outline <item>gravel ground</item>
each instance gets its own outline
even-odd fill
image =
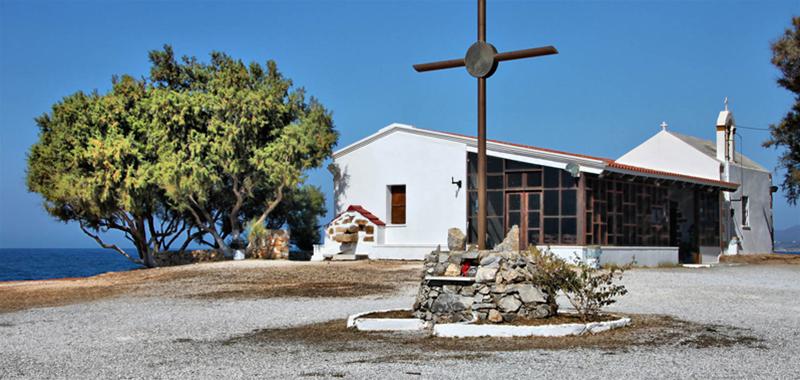
[[[758,345],[737,344],[725,347],[700,347],[681,345],[636,346],[616,349],[576,349],[488,352],[472,349],[467,341],[462,352],[400,347],[360,340],[349,344],[315,344],[305,340],[242,340],[231,343],[228,339],[253,335],[254,330],[277,329],[344,318],[349,314],[374,309],[410,306],[416,289],[409,287],[394,295],[351,298],[226,299],[216,300],[163,297],[120,297],[86,303],[0,314],[0,378],[275,378],[471,378],[475,377],[542,378],[800,378],[800,265],[786,266],[723,266],[707,269],[644,269],[627,272],[624,281],[631,293],[611,309],[619,312],[665,314],[701,324],[730,326],[761,340]]]

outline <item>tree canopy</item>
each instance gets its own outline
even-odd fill
[[[180,213],[170,208],[163,193],[151,179],[158,158],[148,146],[142,105],[147,96],[146,84],[127,75],[118,80],[114,78],[112,89],[106,94],[77,92],[64,98],[53,106],[51,112],[36,118],[40,130],[39,141],[31,147],[28,158],[27,181],[28,190],[42,194],[46,211],[61,221],[77,221],[84,232],[106,248],[111,248],[137,262],[150,266],[154,265],[152,253],[169,249],[178,237],[192,228],[182,220]],[[136,248],[140,257],[134,259],[118,246],[105,243],[98,233],[118,229]],[[192,239],[188,233],[183,248]]]
[[[339,136],[334,129],[331,114],[313,97],[307,102],[304,89],[292,89],[292,82],[281,74],[272,60],[264,67],[254,62],[247,65],[222,53],[212,53],[210,64],[201,63],[191,56],[177,60],[168,45],[163,50],[151,52],[152,101],[147,112],[153,117],[151,127],[158,153],[158,183],[176,209],[190,213],[196,225],[211,235],[219,247],[228,247],[224,237],[229,234],[234,240],[240,236],[244,222],[254,213],[258,223],[263,223],[284,197],[285,192],[296,187],[304,181],[304,170],[320,166],[330,154]]]
[[[779,166],[786,171],[781,186],[789,203],[796,204],[800,195],[800,17],[792,17],[792,27],[786,29],[783,35],[771,45],[773,53],[772,62],[780,71],[782,76],[776,82],[781,86],[794,93],[795,103],[780,122],[770,126],[771,138],[763,144],[767,147],[785,148],[779,158]]]
[[[263,224],[288,194],[298,206],[310,205],[313,223],[295,216],[294,224],[315,223],[324,199],[318,189],[301,187],[307,169],[320,166],[330,154],[338,138],[330,113],[314,97],[307,100],[303,88],[294,89],[292,82],[280,73],[275,62],[245,64],[222,53],[214,52],[208,64],[191,57],[175,58],[172,48],[166,44],[163,49],[150,52],[151,76],[137,80],[130,76],[113,79],[113,86],[106,94],[77,92],[64,98],[36,120],[40,130],[39,139],[31,148],[28,159],[27,182],[29,190],[43,195],[45,209],[60,221],[77,221],[84,232],[106,248],[112,248],[127,256],[124,250],[103,241],[102,232],[118,229],[135,245],[140,257],[131,259],[153,267],[153,254],[170,249],[176,241],[182,242],[181,251],[193,240],[227,250],[229,237],[238,239],[244,221],[254,217]],[[276,217],[288,221],[293,212],[284,211]],[[213,238],[210,243],[203,238],[208,234]]]

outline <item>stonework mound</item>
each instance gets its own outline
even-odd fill
[[[518,232],[516,227],[511,229],[507,238],[492,251],[478,251],[474,246],[465,251],[442,251],[437,249],[426,256],[424,264],[423,277],[414,306],[414,315],[418,318],[436,323],[447,323],[473,321],[487,321],[495,323],[512,321],[516,318],[547,318],[555,313],[555,305],[547,304],[550,299],[539,284],[534,283],[534,274],[538,269],[526,255],[520,253],[516,239]]]

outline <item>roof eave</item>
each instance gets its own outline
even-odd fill
[[[637,170],[624,168],[616,166],[612,163],[607,166],[606,167],[605,171],[615,173],[643,177],[660,179],[670,181],[693,183],[699,185],[717,187],[725,191],[736,191],[740,185],[735,183],[698,177],[691,176],[674,173],[658,172],[660,171],[644,172]]]

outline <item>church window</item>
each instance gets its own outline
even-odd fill
[[[391,216],[390,220],[391,224],[406,224],[406,185],[393,185],[389,186],[390,194],[390,210]]]

